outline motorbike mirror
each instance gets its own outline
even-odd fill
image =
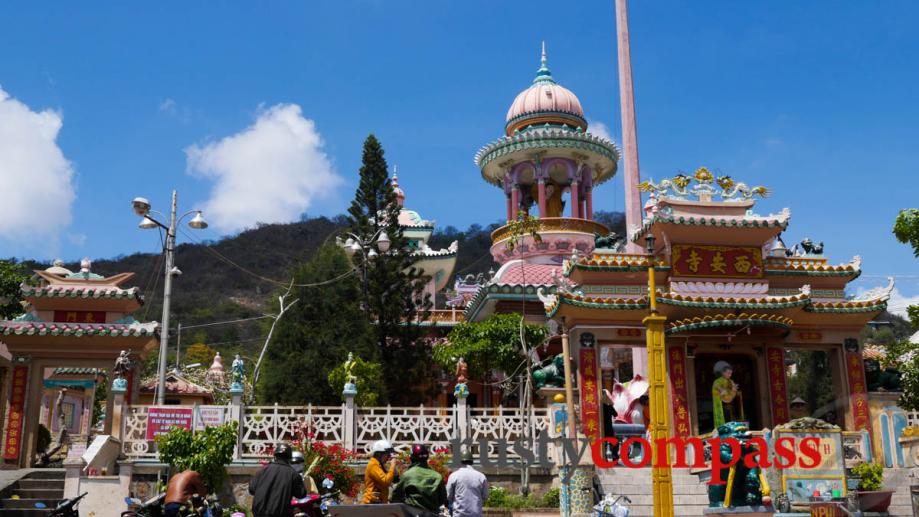
[[[327,478],[323,480],[322,484],[323,488],[327,489],[331,489],[334,485],[334,481],[331,479]]]

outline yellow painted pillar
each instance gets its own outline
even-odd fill
[[[666,387],[667,371],[666,361],[665,332],[664,328],[666,317],[658,314],[657,309],[654,270],[654,236],[648,236],[648,275],[650,314],[642,320],[646,330],[646,344],[648,355],[649,390],[650,412],[650,426],[652,458],[653,509],[655,517],[673,517],[674,513],[672,474],[670,467],[669,448],[663,450],[665,458],[658,458],[658,444],[669,438],[668,396]]]

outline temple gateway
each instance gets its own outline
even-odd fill
[[[583,434],[595,437],[610,430],[611,420],[632,421],[618,414],[603,391],[649,378],[643,319],[650,309],[649,266],[653,266],[657,312],[666,318],[666,348],[671,436],[693,436],[710,433],[718,422],[746,420],[753,429],[771,428],[790,420],[789,377],[800,360],[819,363],[826,372],[825,389],[837,394],[830,403],[804,411],[851,431],[870,431],[869,406],[858,334],[865,324],[884,310],[894,283],[852,298],[845,286],[860,275],[860,257],[836,265],[823,255],[823,244],[805,240],[789,249],[782,240],[792,214],[787,208],[776,214],[757,214],[755,198],[768,196],[769,190],[700,168],[691,173],[629,187],[648,193],[640,224],[633,223],[628,235],[609,235],[609,229],[593,219],[593,190],[615,175],[620,154],[614,143],[590,133],[579,99],[552,78],[544,50],[541,65],[531,86],[517,96],[507,113],[504,137],[482,148],[474,158],[484,180],[501,189],[508,225],[492,232],[492,255],[501,267],[486,283],[457,282],[457,292],[474,290],[463,313],[467,321],[480,321],[494,313],[524,311],[528,321],[540,324],[552,319],[570,332],[571,354],[578,372],[597,372],[576,388]],[[511,222],[523,214],[537,215],[535,234],[522,235],[511,249]],[[558,337],[539,356],[544,361],[561,352]]]

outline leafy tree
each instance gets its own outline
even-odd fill
[[[358,393],[355,398],[356,404],[360,406],[373,406],[378,404],[380,397],[380,393],[385,387],[381,363],[365,361],[359,357],[355,357],[354,374]],[[347,379],[344,362],[330,371],[328,378],[328,383],[334,393],[341,393]]]
[[[208,427],[196,432],[179,427],[174,427],[164,434],[155,438],[160,461],[171,466],[175,472],[193,470],[199,473],[210,490],[216,492],[220,490],[227,475],[225,467],[232,461],[237,439],[237,421],[230,421],[223,425]]]
[[[792,350],[787,352],[787,360],[796,364],[796,372],[788,380],[788,392],[790,398],[800,397],[807,402],[809,414],[818,418],[824,418],[827,411],[839,411],[835,408],[831,408],[827,405],[837,399],[837,395],[826,388],[833,385],[829,365],[829,355],[823,351],[800,351]]]
[[[345,253],[333,243],[328,243],[319,249],[315,256],[297,268],[293,275],[296,284],[316,284],[340,277],[337,281],[309,287],[295,287],[291,298],[298,300],[278,323],[272,341],[268,347],[261,370],[257,395],[262,402],[275,402],[283,404],[335,404],[340,402],[338,390],[330,391],[327,383],[330,370],[345,361],[349,352],[368,360],[376,358],[372,328],[365,313],[360,308],[361,290],[356,275],[346,275],[353,267]]]
[[[912,208],[906,209],[900,211],[895,221],[893,232],[898,241],[905,244],[909,244],[913,249],[915,256],[919,258],[919,209]]]
[[[488,371],[495,369],[505,372],[509,376],[522,375],[524,356],[521,348],[520,333],[521,315],[514,313],[493,315],[481,322],[467,322],[457,325],[450,333],[445,341],[435,344],[433,351],[434,361],[449,371],[454,367],[459,357],[464,358],[468,365],[470,378],[483,379]],[[527,343],[532,347],[542,343],[548,334],[542,325],[525,324],[525,335]]]
[[[201,364],[204,369],[208,368],[212,363],[217,351],[204,343],[194,343],[188,347],[184,355],[183,364],[192,364],[197,363]]]
[[[21,296],[20,287],[23,282],[27,280],[27,275],[23,273],[22,265],[13,260],[0,260],[0,319],[11,319],[22,314]]]
[[[430,297],[423,293],[425,281],[420,271],[413,267],[417,260],[411,252],[409,240],[404,237],[398,218],[401,209],[388,176],[388,168],[382,147],[374,135],[369,135],[364,144],[359,184],[348,214],[349,230],[367,244],[373,247],[380,232],[385,232],[390,241],[389,253],[380,253],[374,258],[368,257],[370,249],[365,253],[355,253],[353,260],[365,277],[363,299],[374,326],[376,338],[386,372],[398,372],[398,376],[389,376],[393,381],[387,386],[388,398],[395,404],[414,404],[419,396],[413,388],[423,385],[429,373],[425,365],[428,347],[416,343],[421,334],[419,323],[428,318],[431,305]]]

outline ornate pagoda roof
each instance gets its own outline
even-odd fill
[[[145,323],[113,324],[68,323],[60,322],[21,321],[0,321],[0,335],[11,335],[80,337],[89,336],[120,337],[151,337],[157,335],[158,322]]]
[[[21,287],[22,296],[27,299],[34,298],[84,298],[107,299],[133,299],[142,304],[143,298],[138,287],[125,289],[115,286],[108,286],[90,285],[86,286],[70,285],[46,285],[44,286],[25,286]]]

